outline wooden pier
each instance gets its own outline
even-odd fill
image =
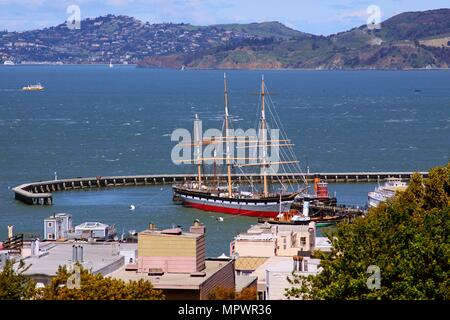
[[[77,178],[42,181],[22,184],[11,189],[15,194],[15,199],[24,203],[32,205],[49,205],[53,204],[52,192],[82,189],[133,186],[139,186],[169,184],[191,181],[196,179],[196,174],[162,174],[158,175],[115,176],[102,176],[83,178]],[[314,173],[304,174],[308,182],[312,182],[315,177],[320,177],[322,181],[334,183],[359,183],[378,182],[382,183],[385,178],[399,178],[408,182],[414,172],[350,172],[348,173]],[[271,183],[277,183],[278,181],[287,182],[302,179],[302,173],[285,174],[269,175],[268,178]],[[254,183],[259,183],[261,178],[260,174],[233,174],[232,179],[243,184],[251,182]],[[206,181],[218,178],[211,175],[204,175]],[[428,172],[419,172],[423,177],[427,177]]]

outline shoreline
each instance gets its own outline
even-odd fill
[[[168,70],[189,71],[315,71],[319,72],[336,71],[408,71],[450,71],[450,68],[409,68],[405,69],[393,68],[343,68],[337,69],[325,68],[321,69],[317,68],[213,68],[187,67],[183,70],[178,69],[180,68],[168,67],[144,66],[137,64],[115,64],[114,67],[132,67],[140,69],[157,69]],[[6,67],[10,68],[15,67],[25,67],[30,66],[34,67],[43,66],[49,67],[47,66],[61,67],[68,66],[83,67],[96,66],[98,67],[103,66],[108,67],[109,63],[97,63],[93,64],[87,63],[78,63],[80,64],[72,63],[63,64],[51,63],[28,63],[26,64],[6,65],[0,64],[0,67]]]

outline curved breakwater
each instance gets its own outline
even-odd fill
[[[52,192],[56,192],[68,190],[115,187],[138,186],[168,184],[187,181],[191,181],[196,178],[196,174],[161,174],[159,175],[110,176],[102,176],[83,178],[82,177],[66,179],[52,180],[27,183],[11,188],[15,195],[15,199],[24,203],[32,205],[53,205],[53,199]],[[409,180],[414,172],[350,172],[346,173],[312,173],[304,174],[308,182],[312,182],[315,177],[320,177],[322,181],[328,182],[355,183],[380,182],[387,178],[399,178],[405,181]],[[291,173],[287,174],[268,175],[270,183],[277,183],[278,181],[287,182],[294,180],[301,180],[303,173]],[[234,174],[231,178],[235,181],[259,183],[261,178],[259,174],[244,175],[240,174]],[[207,181],[213,179],[215,175],[206,175],[202,177]],[[428,172],[419,172],[423,177],[427,176]]]

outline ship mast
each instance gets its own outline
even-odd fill
[[[265,92],[264,75],[262,76],[261,95],[261,130],[260,134],[262,151],[262,165],[261,169],[263,178],[263,193],[266,198],[268,194],[267,181],[267,164],[266,160],[267,156],[267,144],[266,140],[267,130],[265,112]]]
[[[194,126],[194,145],[196,145],[197,168],[198,180],[198,189],[201,189],[202,179],[202,156],[201,147],[202,135],[201,120],[199,119],[197,114],[195,115]]]
[[[227,82],[226,75],[224,72],[224,96],[225,118],[225,133],[226,155],[227,167],[228,189],[228,196],[232,198],[232,190],[231,169],[230,148],[230,143],[228,135],[229,125],[228,101]]]

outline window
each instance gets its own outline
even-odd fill
[[[48,227],[52,227],[53,226],[52,222],[48,222],[47,225]]]
[[[47,236],[48,239],[53,239],[54,238],[52,233],[49,233]]]
[[[300,240],[300,245],[302,246],[306,246],[306,237],[301,237]]]

